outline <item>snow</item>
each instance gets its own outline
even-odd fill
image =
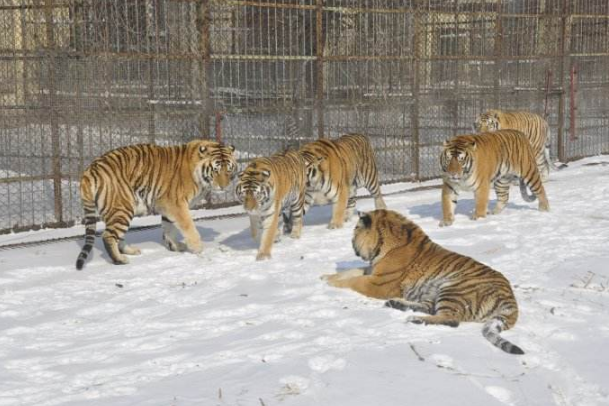
[[[197,221],[206,248],[201,255],[169,252],[162,247],[160,228],[130,233],[126,239],[142,248],[142,254],[121,267],[110,265],[99,238],[84,271],[76,272],[73,266],[82,243],[80,239],[0,251],[0,405],[170,405],[432,405],[609,405],[607,378],[609,363],[609,217],[606,212],[609,189],[609,157],[601,156],[570,163],[567,169],[553,173],[546,186],[551,212],[537,212],[536,203],[523,203],[515,186],[508,206],[502,214],[473,222],[467,215],[473,208],[473,195],[462,194],[453,227],[438,228],[441,210],[439,189],[400,192],[420,185],[396,184],[383,187],[387,205],[417,222],[435,241],[455,251],[469,255],[504,273],[512,283],[522,313],[514,329],[501,334],[525,350],[523,357],[504,354],[481,336],[481,324],[465,323],[457,328],[405,324],[408,314],[382,307],[384,302],[327,286],[319,276],[363,264],[351,249],[353,221],[341,230],[328,230],[329,207],[316,207],[306,218],[301,240],[285,237],[273,246],[273,260],[256,263],[256,244],[250,240],[247,217]],[[82,233],[82,226],[67,230],[53,230],[0,236],[0,245],[22,240],[50,239]],[[239,207],[193,214],[197,216],[240,213]],[[360,210],[373,209],[372,199],[361,199],[357,204]],[[153,224],[159,218],[149,217],[137,221]]]

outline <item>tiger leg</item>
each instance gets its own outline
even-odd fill
[[[125,264],[130,263],[128,259],[123,253],[121,249],[126,247],[126,246],[123,240],[125,234],[133,217],[134,213],[126,209],[112,209],[102,214],[102,218],[106,224],[106,228],[102,234],[102,239],[107,253],[115,264]]]
[[[339,277],[326,279],[329,285],[340,288],[347,288],[369,297],[381,299],[387,299],[399,295],[400,293],[391,290],[379,280],[379,278],[373,275],[365,275],[342,279]]]
[[[537,197],[539,201],[538,205],[539,211],[550,211],[549,204],[545,191],[538,168],[534,165],[531,165],[526,172],[522,179],[526,185]]]
[[[495,215],[501,213],[504,209],[509,199],[509,192],[511,181],[508,177],[498,178],[494,183],[494,187],[497,197],[497,202],[492,212]]]
[[[262,221],[262,228],[260,244],[258,252],[256,259],[258,261],[272,258],[271,257],[271,249],[276,237],[279,221],[280,207],[275,207],[273,211],[266,216]]]
[[[444,182],[442,189],[442,204],[443,218],[439,225],[440,227],[452,225],[454,221],[454,214],[457,202],[458,196],[458,191],[448,183]]]
[[[347,279],[352,278],[358,276],[362,276],[370,273],[367,269],[363,268],[355,268],[335,273],[331,274],[322,275],[321,279],[329,282],[343,279]]]
[[[191,217],[188,206],[185,204],[180,204],[173,207],[166,209],[164,213],[169,220],[173,220],[174,224],[183,236],[187,247],[190,251],[196,254],[201,253],[203,249],[203,247],[200,236]]]
[[[120,240],[122,241],[119,241],[119,251],[124,254],[127,255],[140,255],[142,251],[138,248],[132,245],[128,245],[124,240]]]
[[[430,306],[428,304],[410,301],[402,298],[395,298],[389,300],[385,303],[385,307],[387,307],[403,311],[411,310],[415,312],[421,312],[425,313],[430,314],[431,312]]]
[[[475,197],[475,210],[472,216],[472,220],[476,220],[480,218],[485,218],[488,210],[488,206],[490,190],[490,183],[484,182],[479,185],[479,187],[474,191]]]
[[[290,207],[290,220],[291,224],[290,231],[290,237],[296,239],[300,238],[301,236],[303,225],[303,214],[304,209],[303,207],[304,203],[302,199],[297,199]]]
[[[176,251],[181,252],[186,251],[187,247],[184,243],[177,241],[178,235],[178,230],[174,223],[166,217],[162,215],[163,239],[164,243],[167,249],[171,251]]]
[[[347,222],[351,219],[355,212],[356,202],[356,196],[357,188],[355,184],[353,184],[350,188],[349,193],[347,207],[345,214],[345,222]]]
[[[417,324],[432,325],[444,325],[452,327],[459,327],[459,320],[455,316],[455,315],[449,312],[440,312],[436,314],[428,316],[413,316],[409,317],[407,321],[411,323]]]
[[[328,227],[329,229],[333,229],[342,228],[344,223],[345,216],[345,212],[347,207],[349,195],[349,188],[341,187],[338,192],[337,198],[333,204],[332,216],[331,221]]]
[[[249,215],[250,225],[250,230],[251,236],[253,240],[258,242],[260,237],[260,216],[256,215]]]

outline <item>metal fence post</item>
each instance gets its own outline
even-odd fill
[[[200,68],[200,77],[201,83],[200,87],[201,91],[201,107],[202,111],[199,121],[199,130],[203,138],[209,137],[210,121],[210,114],[211,104],[209,90],[210,56],[210,30],[211,16],[209,0],[201,0],[197,5],[197,27],[199,35],[199,56],[201,61]]]
[[[324,50],[323,17],[323,6],[324,0],[317,0],[316,5],[316,74],[315,105],[318,117],[317,121],[318,129],[318,138],[321,139],[325,138],[324,123],[323,98],[324,82],[323,72],[324,64],[323,52]]]
[[[495,63],[494,92],[493,102],[494,104],[493,108],[498,109],[501,98],[500,96],[501,90],[501,78],[503,65],[502,63],[503,41],[502,12],[502,0],[497,0],[496,5],[497,9],[495,27],[495,41],[494,45]]]
[[[54,190],[54,215],[57,223],[63,223],[62,187],[61,180],[61,157],[59,129],[56,104],[56,90],[57,48],[56,50],[53,14],[53,0],[45,0],[44,9],[45,26],[47,51],[46,55],[48,66],[48,88],[49,93],[48,100],[49,104],[48,111],[48,117],[50,121],[52,150],[52,175]]]
[[[568,17],[568,0],[563,0],[562,5],[561,32],[560,47],[561,45],[561,56],[559,59],[559,83],[560,93],[558,111],[558,124],[557,139],[558,157],[559,161],[564,162],[567,160],[564,142],[565,103],[565,73],[566,45],[567,43],[566,38],[568,30],[567,31]]]
[[[420,73],[421,44],[420,46],[421,35],[420,33],[421,29],[419,3],[417,0],[415,7],[413,17],[414,24],[413,41],[412,77],[411,81],[412,103],[411,105],[410,120],[412,135],[412,146],[411,150],[412,160],[412,170],[415,176],[415,180],[420,180],[420,132],[419,113]]]

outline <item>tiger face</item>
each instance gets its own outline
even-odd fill
[[[405,237],[411,231],[406,227],[404,217],[395,212],[382,209],[366,213],[360,212],[358,222],[355,227],[352,244],[355,254],[364,260],[369,261],[374,264],[379,261],[390,251],[399,246],[404,245],[407,240]]]
[[[475,141],[462,139],[455,139],[444,142],[444,148],[440,157],[440,163],[444,178],[448,181],[458,183],[467,178],[471,175],[473,160],[473,153],[476,148]]]
[[[245,210],[250,214],[258,213],[260,210],[271,198],[272,185],[270,184],[271,172],[268,168],[261,168],[256,163],[252,163],[240,174],[236,189],[236,194],[238,199],[243,205]]]
[[[202,181],[209,186],[215,191],[225,190],[231,183],[236,175],[237,163],[234,155],[235,147],[231,145],[226,146],[222,144],[214,142],[204,142],[202,141],[197,149],[198,159]]]
[[[491,132],[500,130],[499,116],[496,113],[487,112],[480,115],[474,123],[473,125],[474,131],[479,133],[482,132]]]

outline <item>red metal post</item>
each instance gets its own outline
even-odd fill
[[[549,117],[548,108],[548,100],[549,96],[550,88],[552,84],[552,71],[547,69],[546,74],[546,82],[544,110],[544,117],[547,121],[548,115]]]
[[[215,138],[217,142],[221,143],[222,141],[222,127],[223,113],[220,111],[216,111],[215,116]]]

